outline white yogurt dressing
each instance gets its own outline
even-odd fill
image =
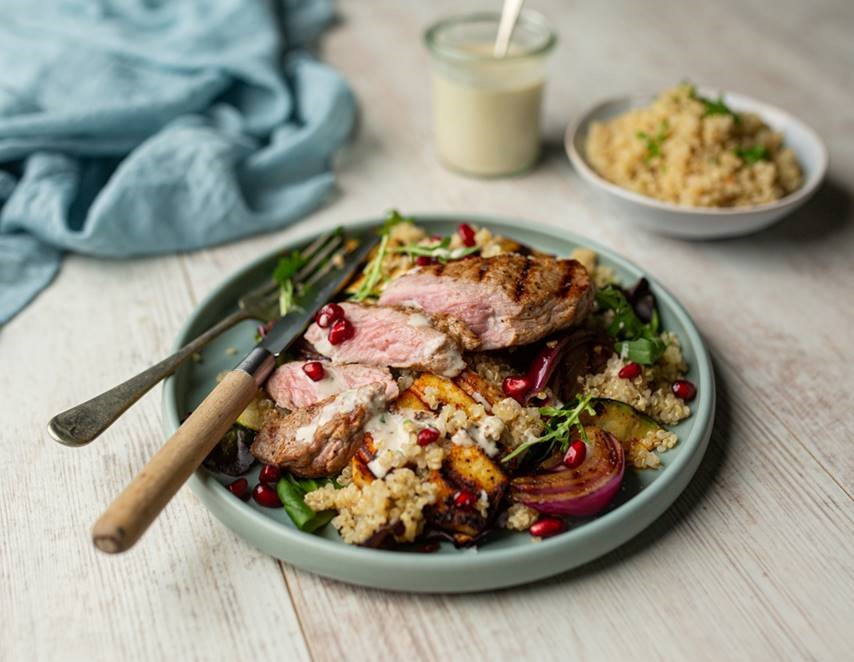
[[[347,389],[347,383],[342,379],[335,367],[323,362],[324,372],[324,376],[321,380],[314,382],[304,371],[300,371],[305,379],[310,381],[315,391],[321,396],[319,399],[325,399]]]
[[[330,402],[323,406],[320,412],[309,424],[299,427],[295,432],[295,439],[298,443],[307,444],[312,441],[318,429],[329,422],[335,415],[349,412],[360,406],[366,406],[371,414],[385,405],[384,388],[380,388],[380,383],[373,383],[368,385],[342,392]]]
[[[383,456],[389,453],[396,453],[403,452],[406,447],[413,443],[412,433],[407,430],[405,423],[407,418],[401,414],[388,412],[382,412],[372,417],[365,426],[365,431],[371,435],[376,451],[376,456],[367,466],[378,479],[384,477],[388,471],[388,467],[383,460]]]
[[[329,341],[327,335],[329,334],[322,334],[320,340],[311,343],[320,355],[331,357],[333,355],[334,347]]]
[[[408,325],[415,328],[419,328],[428,327],[432,326],[431,321],[427,316],[420,313],[412,313],[408,316],[407,323]]]
[[[451,440],[455,445],[466,446],[477,445],[490,457],[496,456],[499,450],[496,442],[500,439],[505,427],[504,423],[498,416],[487,416],[466,428],[459,430],[452,436]]]

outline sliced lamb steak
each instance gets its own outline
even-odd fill
[[[350,460],[364,440],[364,426],[371,417],[383,409],[386,403],[384,384],[377,382],[346,391],[308,407],[296,410],[286,415],[273,410],[268,414],[251,447],[252,454],[262,462],[284,468],[298,476],[307,477],[321,477],[338,473]]]
[[[459,261],[420,267],[404,274],[387,285],[379,301],[381,305],[418,305],[430,314],[447,314],[459,319],[481,338],[481,349],[486,350],[528,344],[583,320],[593,308],[594,289],[586,269],[578,261],[544,256],[530,256],[508,253],[487,258],[472,257]]]
[[[335,346],[328,341],[328,329],[321,328],[313,322],[305,334],[305,339],[321,354],[328,357],[335,363],[358,363],[366,365],[411,368],[431,372],[448,377],[457,376],[465,367],[459,341],[433,326],[433,320],[421,311],[343,302],[341,306],[354,329],[353,337]]]
[[[377,382],[384,384],[386,400],[391,401],[398,397],[399,390],[396,382],[387,368],[352,364],[343,364],[339,365],[323,362],[324,377],[315,383],[304,371],[305,361],[292,361],[282,365],[271,375],[266,384],[266,389],[278,406],[288,410],[300,409],[314,404],[346,390]]]

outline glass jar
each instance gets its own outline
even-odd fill
[[[540,119],[547,57],[556,43],[556,36],[542,15],[524,10],[517,21],[507,54],[497,58],[492,52],[500,18],[499,13],[481,13],[445,19],[431,26],[425,33],[425,40],[431,56],[433,89],[434,132],[439,157],[448,167],[466,174],[488,177],[516,174],[531,167],[538,157],[540,148]]]

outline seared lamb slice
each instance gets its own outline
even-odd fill
[[[544,256],[526,256],[509,253],[487,258],[473,257],[453,262],[419,267],[388,283],[379,301],[381,305],[416,305],[432,314],[447,314],[459,319],[481,339],[481,349],[486,350],[529,344],[583,320],[593,308],[594,290],[586,269],[578,261]]]
[[[434,327],[450,336],[458,342],[465,351],[474,351],[481,348],[481,342],[479,337],[460,319],[451,315],[439,313],[428,314]],[[400,307],[413,312],[419,312],[423,315],[426,315],[425,311],[414,307]]]
[[[382,410],[386,405],[385,386],[381,381],[346,391],[308,407],[296,410],[286,415],[273,410],[266,418],[251,447],[252,454],[262,462],[283,468],[298,476],[307,477],[320,477],[336,474],[347,464],[364,440],[364,426],[371,417]]]
[[[451,377],[460,373],[465,367],[459,342],[446,333],[435,328],[432,319],[421,311],[401,309],[345,302],[340,304],[347,319],[354,329],[354,336],[336,345],[329,342],[328,337],[329,330],[312,323],[305,335],[305,339],[321,354],[328,357],[335,363],[359,363],[365,365],[412,368]]]
[[[399,390],[396,382],[387,368],[354,364],[334,364],[323,362],[324,376],[318,381],[314,381],[304,372],[305,361],[292,361],[282,365],[275,370],[266,383],[266,389],[278,406],[288,410],[300,409],[317,403],[341,392],[372,383],[382,383],[385,388],[385,397],[389,402],[398,397]]]

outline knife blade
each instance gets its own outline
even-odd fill
[[[344,239],[358,239],[358,245],[345,254],[341,264],[331,269],[313,283],[308,291],[297,297],[297,306],[278,319],[266,335],[246,356],[235,368],[253,376],[259,385],[264,382],[274,366],[270,360],[285,351],[297,338],[301,337],[313,319],[317,311],[338,293],[351,280],[357,268],[367,257],[372,249],[377,245],[379,238],[373,233],[365,233]]]

